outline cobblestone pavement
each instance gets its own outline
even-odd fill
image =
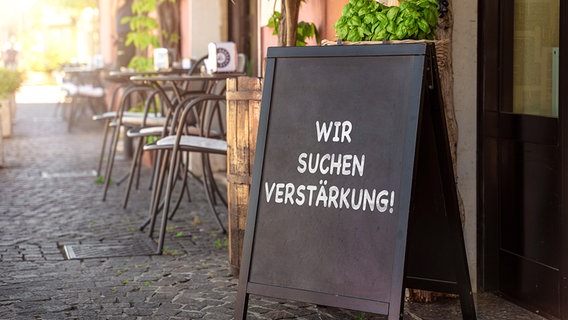
[[[102,245],[112,248],[134,243],[141,243],[148,237],[137,228],[147,215],[149,169],[143,169],[140,190],[133,192],[128,208],[122,209],[123,185],[112,185],[106,202],[101,202],[102,186],[96,183],[93,171],[96,167],[103,127],[86,118],[69,133],[54,104],[19,104],[12,138],[4,140],[5,165],[0,171],[0,319],[229,319],[233,317],[238,281],[229,273],[227,237],[219,233],[208,211],[199,184],[191,184],[193,202],[183,202],[181,210],[168,225],[165,254],[79,259],[65,259],[63,246],[98,248]],[[368,315],[358,312],[252,296],[249,302],[249,319],[387,319],[382,316]],[[489,294],[475,296],[479,319],[542,319],[537,316]],[[404,319],[460,319],[459,304],[456,299],[446,299],[434,304],[406,304]],[[117,161],[116,177],[127,172],[129,161],[123,157]]]

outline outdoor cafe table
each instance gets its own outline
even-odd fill
[[[162,69],[164,70],[148,71],[110,71],[108,75],[105,78],[105,80],[111,83],[122,84],[114,90],[118,90],[121,86],[122,87],[135,84],[131,80],[131,78],[136,76],[147,77],[154,76],[177,75],[182,74],[188,72],[188,69]]]
[[[190,82],[201,81],[205,82],[204,93],[212,93],[211,91],[215,86],[218,81],[226,81],[226,79],[245,75],[242,73],[217,73],[215,74],[196,74],[192,75],[182,74],[169,74],[151,75],[153,74],[137,75],[131,76],[130,80],[135,83],[145,83],[159,90],[163,90],[164,84],[171,83],[175,94],[179,101],[181,101],[181,97],[184,93],[180,88],[182,84]]]
[[[170,75],[187,73],[189,69],[179,69],[176,68],[172,69],[166,69],[151,71],[132,71],[128,70],[124,71],[110,71],[106,79],[112,80],[123,81],[130,80],[131,77],[138,76],[155,76]]]
[[[108,75],[104,76],[106,81],[117,85],[114,89],[112,93],[110,107],[111,111],[113,109],[118,98],[118,94],[121,90],[124,91],[129,85],[137,85],[129,79],[134,76],[154,76],[171,75],[183,73],[189,71],[185,69],[164,69],[166,70],[148,71],[110,71]]]

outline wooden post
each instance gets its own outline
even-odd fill
[[[251,178],[253,170],[254,158],[255,153],[262,92],[262,79],[251,77],[240,77],[227,80],[226,98],[227,102],[227,142],[228,146],[227,155],[228,208],[229,232],[229,260],[232,274],[238,277],[240,267],[249,198]]]

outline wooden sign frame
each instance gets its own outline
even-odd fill
[[[476,320],[455,185],[435,57],[435,46],[431,43],[412,44],[314,47],[270,48],[268,53],[259,127],[236,308],[235,319],[245,319],[250,294],[306,302],[386,315],[391,320],[402,318],[404,288],[409,287],[460,294],[463,319]],[[426,242],[431,231],[437,232],[439,236]],[[316,196],[318,188],[324,191]]]

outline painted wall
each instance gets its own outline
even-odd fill
[[[318,29],[322,39],[335,39],[335,31],[333,26],[337,20],[341,15],[341,10],[348,0],[310,0],[302,3],[300,10],[299,21],[304,21],[314,23]],[[280,1],[275,5],[275,0],[260,1],[261,11],[261,16],[259,20],[261,28],[267,25],[267,23],[274,10],[280,11]],[[265,40],[268,42],[273,43],[277,43],[276,35],[272,37],[275,39]],[[307,43],[313,45],[317,44],[313,39]],[[270,29],[269,36],[272,31]]]
[[[227,0],[181,0],[182,24],[182,57],[198,58],[207,53],[207,47],[210,42],[224,41],[228,38],[227,23],[228,19],[227,14]]]
[[[454,24],[452,47],[454,79],[454,101],[459,134],[458,149],[457,183],[466,212],[466,218],[464,232],[470,270],[470,275],[474,291],[477,289],[477,256],[476,241],[477,223],[476,187],[477,113],[477,22],[477,1],[463,0],[452,0]]]
[[[116,38],[115,23],[117,0],[98,0],[99,10],[99,44],[100,52],[103,56],[106,65],[111,65],[116,60],[115,43],[114,44]]]

